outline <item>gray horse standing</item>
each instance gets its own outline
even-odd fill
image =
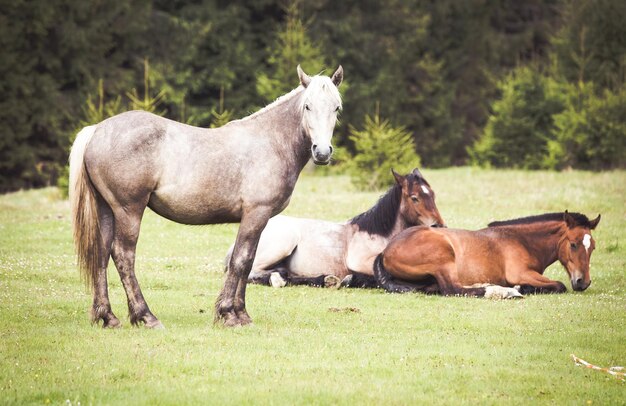
[[[101,319],[104,327],[118,327],[121,323],[112,311],[108,295],[107,272],[109,257],[113,258],[127,296],[131,323],[154,328],[164,327],[151,312],[143,296],[134,272],[135,253],[142,217],[146,207],[166,218],[184,224],[210,224],[240,222],[239,228],[225,283],[215,305],[215,321],[221,320],[227,327],[252,323],[245,307],[246,284],[261,233],[270,218],[279,213],[287,206],[300,172],[311,156],[316,164],[324,165],[329,163],[332,153],[331,139],[341,102],[338,87],[344,78],[341,65],[331,78],[324,76],[309,76],[297,67],[301,86],[254,114],[216,129],[204,129],[176,122],[142,111],[122,113],[93,126],[86,127],[78,134],[70,155],[70,200],[72,208],[73,230],[79,265],[87,282],[93,289],[92,321],[97,324]]]

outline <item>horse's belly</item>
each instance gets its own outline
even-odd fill
[[[287,265],[291,275],[298,277],[316,277],[322,275],[335,275],[341,278],[348,274],[348,270],[345,264],[346,240],[344,226],[339,224],[318,221],[315,223],[311,222],[303,231],[301,235],[301,239],[296,248],[290,257]]]
[[[179,195],[153,193],[150,198],[148,206],[158,214],[173,221],[185,224],[213,224],[239,222],[241,218],[241,204],[236,204],[236,199],[230,200],[219,197],[212,199],[205,194],[201,196],[178,194]]]
[[[476,284],[493,284],[506,286],[506,280],[504,276],[504,265],[497,259],[501,256],[498,250],[492,247],[486,246],[481,246],[480,242],[475,242],[472,246],[472,250],[466,250],[456,249],[456,266],[457,278],[461,285],[468,286]]]
[[[342,278],[349,274],[343,258],[343,252],[342,247],[336,246],[334,247],[325,247],[314,250],[309,250],[297,248],[290,258],[288,263],[288,267],[291,275],[297,277],[315,277],[323,275],[334,275]]]
[[[485,283],[506,286],[507,284],[506,280],[501,272],[489,272],[487,269],[481,268],[463,267],[465,268],[458,268],[458,279],[461,285],[466,286],[470,286],[476,284],[483,284]]]

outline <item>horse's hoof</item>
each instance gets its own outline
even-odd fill
[[[285,279],[281,276],[279,272],[273,272],[270,276],[270,285],[275,288],[280,288],[285,287],[287,283]]]
[[[241,311],[237,311],[236,314],[236,315],[240,322],[240,325],[244,326],[247,325],[252,324],[252,320],[245,310]]]
[[[146,328],[158,330],[165,330],[165,328],[163,324],[157,319],[149,322],[146,322],[144,325]]]
[[[231,312],[224,315],[223,316],[223,325],[226,327],[238,327],[243,326],[242,321],[238,318],[234,312]]]
[[[121,324],[120,320],[115,317],[114,317],[104,321],[102,327],[104,329],[114,329],[121,328]]]
[[[337,276],[333,275],[329,275],[325,277],[324,278],[324,286],[327,288],[337,288],[341,285],[341,281]]]
[[[351,273],[342,279],[341,282],[339,286],[339,288],[345,288],[350,287],[353,279],[353,275]]]

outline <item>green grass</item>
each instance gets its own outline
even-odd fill
[[[137,273],[149,305],[168,329],[162,332],[130,327],[126,317],[126,300],[115,270],[110,268],[111,298],[114,311],[125,323],[122,329],[108,332],[90,325],[87,313],[92,300],[79,278],[73,259],[68,205],[53,188],[0,196],[0,404],[141,404],[473,404],[478,403],[625,404],[626,385],[607,374],[574,366],[570,353],[601,366],[626,365],[626,173],[492,171],[460,168],[422,171],[437,193],[438,206],[449,226],[476,229],[494,220],[568,209],[603,218],[594,234],[598,246],[592,258],[592,285],[585,293],[528,297],[518,301],[491,301],[483,299],[388,294],[374,290],[329,290],[301,287],[278,289],[250,285],[246,302],[255,325],[231,330],[212,325],[212,307],[223,280],[223,255],[235,237],[236,225],[196,227],[178,225],[147,212],[138,249]],[[347,178],[303,176],[285,213],[341,221],[369,208],[381,194],[356,192]],[[564,270],[556,263],[546,273],[570,286]],[[329,308],[357,308],[359,312],[333,311]]]

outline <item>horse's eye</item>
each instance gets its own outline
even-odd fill
[[[338,112],[340,108],[341,107],[337,106],[334,111],[337,112]]]
[[[571,249],[575,250],[577,248],[577,244],[575,243],[570,243],[570,245]]]
[[[304,106],[306,110],[310,111],[311,110],[309,105],[308,104],[304,104],[306,105]]]
[[[413,202],[417,203],[419,200],[417,196],[413,195],[412,194],[411,198]]]

